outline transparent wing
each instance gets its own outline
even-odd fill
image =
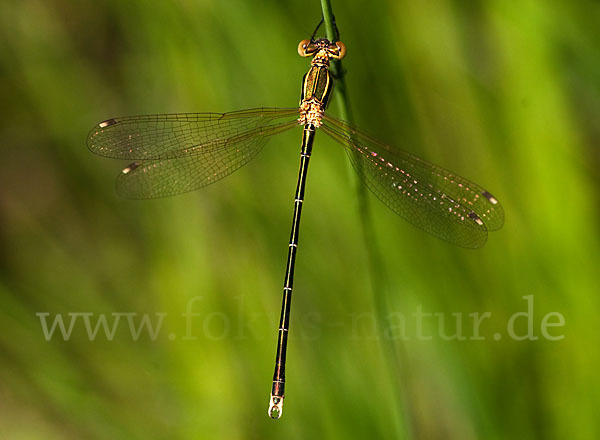
[[[240,168],[257,155],[270,137],[297,125],[298,109],[263,108],[225,113],[198,113],[137,116],[110,119],[99,124],[88,135],[87,146],[93,152],[102,156],[136,161],[124,169],[117,179],[117,190],[121,196],[132,198],[152,198],[168,196],[194,190],[215,182]]]
[[[324,125],[320,128],[335,140],[345,146],[353,166],[369,188],[386,206],[412,224],[437,237],[463,247],[476,248],[482,247],[487,242],[487,230],[497,230],[503,225],[504,215],[502,207],[490,193],[478,185],[445,169],[400,150],[394,150],[353,126],[325,114]]]

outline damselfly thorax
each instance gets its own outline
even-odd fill
[[[346,53],[346,46],[341,42],[332,43],[326,39],[320,39],[315,41],[307,40],[303,40],[299,43],[298,52],[303,57],[313,57],[309,71],[304,75],[300,105],[300,114],[299,123],[302,125],[310,124],[316,127],[322,126],[322,118],[332,92],[333,82],[329,69],[330,59],[342,59]]]

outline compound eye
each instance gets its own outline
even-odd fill
[[[336,41],[335,45],[337,49],[337,53],[336,54],[332,54],[332,57],[336,59],[340,59],[340,60],[345,57],[346,53],[346,48],[345,44],[340,41]]]
[[[300,42],[298,46],[298,51],[299,55],[303,57],[307,57],[311,55],[307,53],[307,49],[309,49],[309,46],[311,41],[307,39],[305,39]]]

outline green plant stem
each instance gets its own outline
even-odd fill
[[[377,241],[367,194],[367,189],[363,182],[359,179],[357,173],[351,173],[354,187],[357,197],[357,205],[363,238],[367,256],[371,285],[376,314],[377,328],[381,331],[386,325],[385,319],[387,308],[387,301],[389,290],[389,283]],[[383,342],[382,349],[388,365],[393,366],[394,370],[388,369],[391,381],[396,387],[396,392],[393,393],[399,412],[404,412],[404,403],[399,390],[402,383],[401,363],[402,357],[391,340],[384,338],[380,338]],[[337,60],[329,67],[337,81],[334,89],[341,119],[352,125],[354,124],[353,118],[347,95],[347,90],[341,62]],[[334,17],[330,0],[321,0],[323,17],[327,38],[332,42],[335,38],[336,34],[333,22]],[[397,417],[396,421],[398,430],[406,439],[407,433],[407,427]],[[355,163],[360,164],[360,160]]]
[[[368,257],[371,277],[371,281],[374,292],[382,292],[383,288],[386,284],[384,270],[381,264],[380,252],[377,246],[373,227],[372,223],[372,219],[365,186],[353,172],[353,185],[357,194],[358,207],[362,230]],[[335,60],[330,69],[336,80],[334,91],[338,106],[341,119],[352,125],[354,124],[353,118],[347,95],[347,90],[341,62],[340,60]],[[327,38],[334,41],[335,35],[335,31],[333,23],[333,13],[330,0],[321,0],[323,15]]]
[[[356,173],[351,173],[354,188],[356,192],[358,201],[357,205],[361,226],[364,241],[367,252],[367,256],[372,287],[378,311],[382,305],[382,301],[385,296],[385,291],[388,284],[387,279],[378,247],[376,241],[376,237],[374,231],[370,207],[368,202],[366,186],[361,182]],[[350,124],[354,123],[347,95],[345,80],[340,59],[335,61],[330,68],[336,79],[334,91],[339,109],[340,117]],[[321,0],[324,21],[327,37],[330,41],[335,38],[335,31],[333,23],[333,15],[330,0]],[[360,165],[360,160],[355,162]]]
[[[344,79],[342,66],[340,60],[335,60],[331,66],[330,69],[336,80],[335,89],[334,93],[338,104],[341,119],[349,123],[353,124],[353,118],[347,97],[345,79]],[[335,37],[335,30],[333,22],[334,18],[330,0],[321,0],[323,18],[327,37],[331,41],[333,41]]]

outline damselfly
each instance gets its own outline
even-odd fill
[[[304,57],[312,57],[311,66],[304,78],[299,108],[262,108],[223,113],[181,113],[113,118],[100,123],[88,134],[87,145],[92,152],[102,156],[134,161],[122,171],[117,180],[117,192],[126,197],[140,199],[163,197],[195,190],[213,183],[234,172],[254,158],[272,136],[298,126],[303,128],[299,171],[283,291],[275,369],[268,413],[273,418],[281,417],[284,394],[286,353],[294,270],[308,166],[316,130],[322,131],[344,147],[353,166],[368,188],[389,208],[410,223],[439,238],[465,248],[479,248],[485,244],[488,231],[502,228],[504,217],[502,206],[492,194],[480,186],[443,168],[380,142],[356,127],[324,113],[332,91],[333,78],[329,70],[330,61],[345,57],[346,47],[341,41],[315,38],[316,30],[311,38],[300,42],[297,52]]]

